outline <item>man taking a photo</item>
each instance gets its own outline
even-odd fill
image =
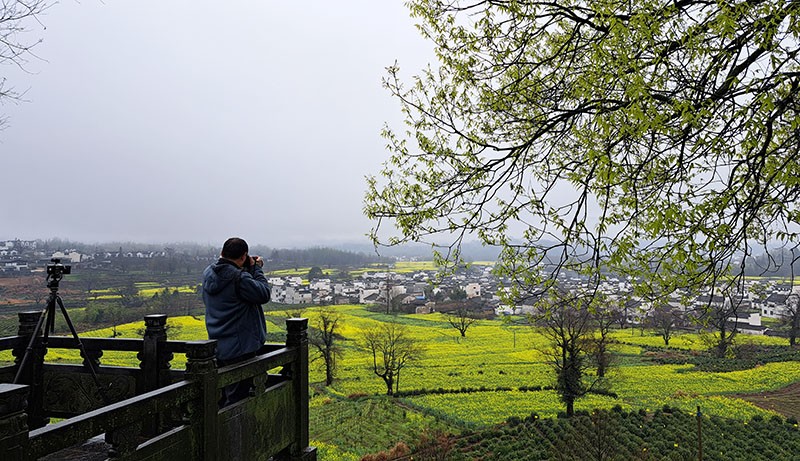
[[[261,257],[248,255],[248,244],[242,238],[234,237],[227,240],[223,246],[220,259],[206,268],[203,275],[203,297],[206,308],[205,320],[209,338],[217,340],[217,362],[220,367],[240,362],[254,357],[266,340],[266,328],[265,319],[261,305],[270,301],[271,294],[270,289],[262,271],[263,261]],[[223,390],[221,405],[226,406],[248,397],[254,381],[250,378],[243,381],[226,386]]]

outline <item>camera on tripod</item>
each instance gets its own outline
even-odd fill
[[[26,365],[32,353],[35,343],[39,340],[40,347],[46,351],[50,333],[54,332],[56,310],[58,306],[78,346],[84,359],[84,365],[90,369],[93,378],[104,404],[110,403],[104,388],[101,384],[92,361],[87,359],[89,356],[70,318],[61,298],[58,294],[59,283],[64,274],[71,274],[71,266],[62,264],[60,258],[52,258],[51,263],[46,265],[47,286],[50,290],[50,295],[46,306],[39,317],[38,321],[24,354],[19,363],[13,383],[18,384],[23,376],[23,370],[26,370]]]
[[[71,273],[71,266],[62,264],[60,258],[51,258],[51,264],[47,264],[46,268],[46,272],[48,277],[52,277],[59,278],[63,275]]]

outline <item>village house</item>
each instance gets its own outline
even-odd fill
[[[766,297],[762,302],[758,303],[761,315],[770,318],[781,318],[786,312],[787,301],[789,296],[789,292],[783,293],[777,292],[773,292]]]

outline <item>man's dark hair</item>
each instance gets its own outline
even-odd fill
[[[221,255],[224,258],[234,260],[238,259],[248,252],[248,245],[245,240],[237,237],[232,237],[225,241],[222,248]]]

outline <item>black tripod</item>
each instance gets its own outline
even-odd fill
[[[54,330],[56,310],[56,304],[59,308],[84,358],[84,363],[90,370],[93,378],[101,397],[106,404],[110,403],[100,383],[95,367],[77,333],[60,296],[58,295],[59,283],[65,274],[69,274],[71,269],[69,265],[60,265],[60,259],[54,258],[51,264],[47,264],[47,286],[50,290],[48,301],[39,318],[16,374],[13,383],[18,384],[29,358],[33,352],[34,345],[44,323],[45,328],[42,333],[41,346],[46,349],[48,344],[49,336]]]

